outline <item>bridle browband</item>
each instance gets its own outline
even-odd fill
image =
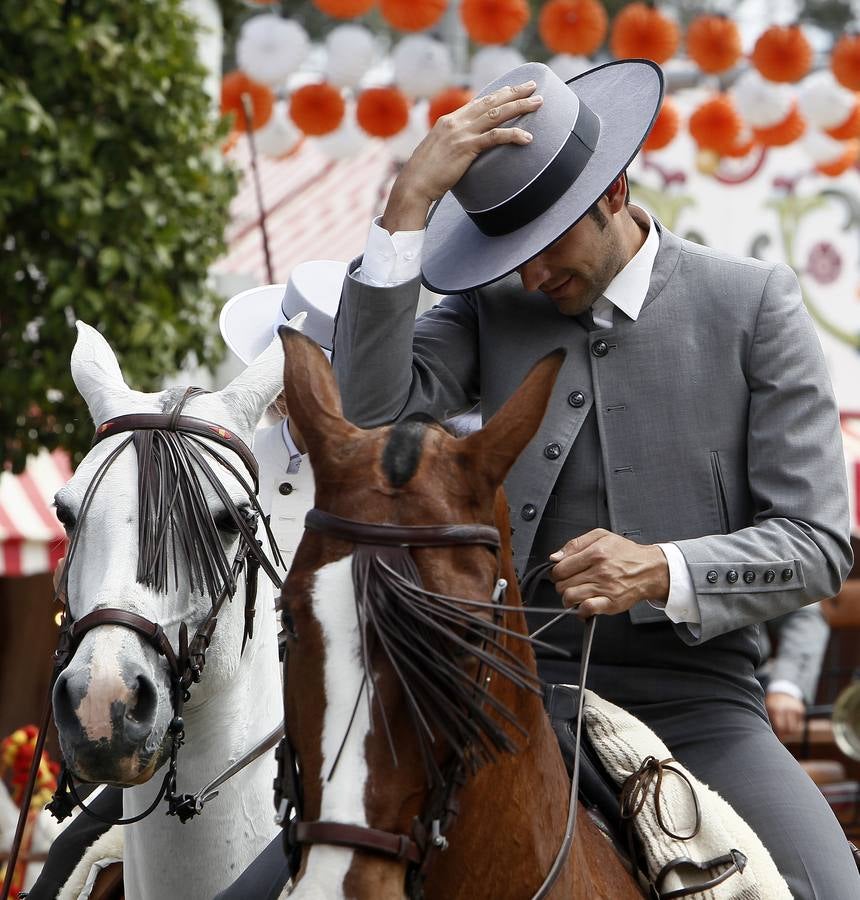
[[[448,848],[445,833],[459,813],[459,805],[456,793],[466,780],[467,768],[462,759],[447,768],[446,778],[431,791],[429,810],[413,821],[413,836],[334,821],[303,821],[301,788],[296,757],[285,720],[285,735],[276,755],[279,763],[276,795],[277,819],[284,827],[286,844],[293,863],[297,864],[301,845],[326,844],[370,852],[398,861],[406,861],[408,893],[413,900],[423,897],[423,885],[433,853]],[[470,545],[486,546],[499,556],[502,547],[497,527],[482,524],[406,525],[365,522],[344,518],[314,507],[306,514],[305,527],[339,540],[371,548],[400,547],[407,552],[413,548]],[[535,898],[545,897],[560,873],[574,834],[579,761],[578,745],[570,797],[572,809],[569,813],[566,833],[554,862]],[[491,608],[498,618],[507,610],[518,610],[523,607],[504,605],[505,580],[499,577],[491,601],[477,605]],[[583,661],[583,677],[587,664],[594,620],[586,629]],[[530,575],[535,584],[549,567],[545,565]],[[556,613],[557,610],[531,608],[536,612]],[[291,808],[296,810],[296,816],[289,822]],[[482,679],[482,666],[476,682]],[[580,703],[579,718],[583,715]]]

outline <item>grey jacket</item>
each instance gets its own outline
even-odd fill
[[[760,629],[760,641],[761,655],[764,663],[758,674],[765,674],[771,684],[778,681],[789,681],[801,690],[806,705],[814,703],[819,678],[829,638],[830,630],[817,602],[773,619]],[[774,655],[771,636],[778,645]]]
[[[536,360],[560,345],[568,350],[540,430],[509,473],[506,486],[512,517],[515,563],[522,572],[547,498],[588,411],[595,404],[602,449],[611,529],[641,543],[676,542],[686,559],[701,612],[702,628],[694,635],[685,627],[678,632],[690,644],[771,618],[837,592],[851,565],[847,492],[837,408],[816,333],[802,302],[797,279],[786,265],[735,258],[678,238],[657,223],[661,238],[649,290],[637,322],[617,309],[613,328],[588,331],[575,319],[561,315],[545,294],[524,292],[518,274],[467,294],[450,296],[415,321],[419,280],[389,288],[371,287],[347,275],[336,325],[334,365],[347,417],[363,427],[386,423],[419,411],[444,419],[480,403],[486,420],[504,403]],[[629,613],[635,623],[664,620],[664,613],[640,602]]]

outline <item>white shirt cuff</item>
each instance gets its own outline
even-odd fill
[[[792,682],[784,679],[777,679],[769,683],[767,689],[766,693],[784,693],[792,696],[799,700],[804,701],[803,693],[800,688]]]
[[[664,609],[668,618],[675,623],[685,623],[689,625],[701,625],[701,616],[691,576],[684,557],[679,548],[674,543],[660,543],[658,545],[666,557],[669,568],[670,584],[668,600],[664,603],[648,600],[653,607]],[[695,635],[695,628],[690,631]]]
[[[381,215],[372,221],[361,267],[353,273],[357,279],[369,285],[381,287],[392,287],[411,280],[420,274],[424,234],[424,230],[390,233],[380,225]]]

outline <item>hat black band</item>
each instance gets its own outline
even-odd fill
[[[554,158],[538,176],[521,191],[501,204],[489,210],[474,212],[464,210],[481,231],[488,236],[499,236],[510,233],[528,224],[547,210],[576,180],[593,154],[600,131],[600,119],[580,98],[578,116],[570,135]]]

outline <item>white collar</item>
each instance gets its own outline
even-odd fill
[[[632,207],[642,215],[636,217],[645,221],[640,224],[647,224],[648,234],[641,247],[622,270],[617,274],[604,291],[604,295],[610,302],[633,320],[637,320],[648,291],[655,259],[659,248],[659,234],[649,213],[640,207]]]

